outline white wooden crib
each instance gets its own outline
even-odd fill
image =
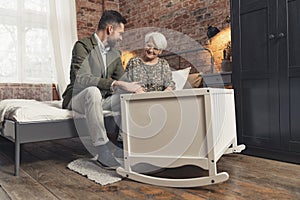
[[[221,156],[227,153],[240,152],[245,149],[244,145],[237,145],[236,130],[234,97],[232,89],[224,89],[202,88],[200,89],[191,89],[168,92],[153,92],[149,93],[132,95],[128,94],[121,96],[122,120],[122,128],[124,147],[124,167],[117,168],[117,173],[123,176],[140,182],[163,186],[176,187],[194,187],[218,183],[227,180],[230,176],[225,172],[217,173],[217,162]],[[134,167],[142,163],[161,168],[173,168],[186,165],[194,165],[209,171],[208,176],[194,178],[176,179],[157,177],[149,175],[152,169],[148,168],[140,169],[136,172]]]

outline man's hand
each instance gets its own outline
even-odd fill
[[[130,92],[136,93],[137,92],[141,92],[142,87],[137,83],[139,82],[131,82],[119,81],[115,81],[113,85],[115,88],[115,86],[119,87],[124,90]]]

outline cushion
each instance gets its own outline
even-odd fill
[[[189,67],[187,68],[181,70],[173,71],[172,72],[173,81],[175,82],[176,89],[174,90],[182,90],[187,80],[191,67]]]
[[[199,75],[199,73],[192,73],[194,74],[189,74],[187,79],[187,83],[186,84],[184,88],[186,87],[187,84],[188,89],[189,88],[197,88],[202,87],[202,83],[203,85],[202,80],[203,82],[202,76]]]

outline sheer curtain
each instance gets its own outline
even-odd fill
[[[76,15],[76,11],[75,0],[49,0],[50,7],[49,22],[50,28],[49,26],[50,34],[52,39],[52,43],[54,56],[54,60],[57,74],[58,88],[59,95],[61,96],[69,82],[69,72],[71,60],[72,53],[71,53],[73,46],[77,39]]]

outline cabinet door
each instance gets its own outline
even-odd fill
[[[279,61],[280,79],[280,112],[281,140],[283,148],[293,152],[300,152],[300,36],[300,0],[280,0],[278,5],[279,9],[278,28]]]
[[[279,103],[279,88],[278,67],[276,58],[278,47],[277,43],[276,26],[277,5],[275,0],[232,0],[232,17],[233,61],[233,85],[235,89],[237,109],[238,138],[240,143],[245,143],[246,145],[254,147],[280,149]]]

